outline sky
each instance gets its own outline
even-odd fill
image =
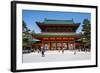
[[[38,21],[39,22],[43,22],[45,18],[49,19],[60,20],[72,20],[73,19],[75,23],[80,23],[80,25],[76,32],[76,33],[80,33],[82,29],[83,21],[85,19],[86,19],[90,20],[91,18],[91,14],[89,13],[84,13],[80,12],[82,13],[78,12],[65,12],[51,11],[46,11],[32,10],[23,10],[22,13],[22,20],[24,20],[24,21],[27,25],[27,26],[31,31],[35,31],[35,33],[41,33],[41,31],[39,27],[37,26],[36,22]]]

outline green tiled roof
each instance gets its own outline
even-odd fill
[[[74,19],[70,20],[53,20],[45,19],[43,23],[48,24],[75,24],[73,20]]]
[[[74,33],[37,33],[39,34],[35,34],[33,35],[40,36],[80,36],[80,34]]]

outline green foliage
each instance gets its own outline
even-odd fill
[[[22,23],[23,31],[25,32],[29,32],[30,30],[27,26],[27,25],[23,19]]]
[[[86,19],[85,18],[83,22],[83,26],[82,33],[83,31],[82,36],[80,39],[81,41],[84,45],[84,46],[88,46],[88,48],[90,48],[91,42],[91,27],[90,20]]]
[[[27,29],[26,24],[23,20],[22,23],[23,27]]]
[[[83,27],[83,31],[82,29],[83,33],[83,37],[88,41],[86,42],[90,41],[91,29],[90,21],[88,19],[84,19],[83,24],[84,24]]]
[[[22,23],[23,27],[22,38],[24,48],[26,46],[31,46],[32,40],[32,36],[30,32],[30,30],[27,26],[27,25],[23,20]]]

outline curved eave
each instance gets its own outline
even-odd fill
[[[68,24],[46,24],[42,22],[36,22],[37,25],[41,27],[42,26],[79,26],[80,24],[80,23]]]
[[[80,25],[80,23],[70,24],[46,24],[42,22],[36,22],[36,23],[39,27],[42,31],[43,30],[47,27],[49,26],[50,27],[54,26],[65,27],[70,27],[75,28],[75,31]]]

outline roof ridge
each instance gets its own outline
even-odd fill
[[[43,21],[73,21],[73,19],[69,19],[71,20],[67,19],[69,20],[61,19],[46,19]]]
[[[49,24],[47,23],[54,24],[52,23],[56,24],[54,23],[59,24],[61,23],[62,25],[63,23],[66,24],[73,24],[74,23],[73,19],[69,20],[62,20],[58,19],[60,20],[55,19],[57,20],[51,19],[47,19],[45,18],[43,22]]]

